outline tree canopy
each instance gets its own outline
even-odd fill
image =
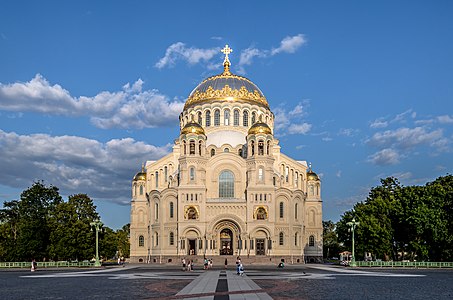
[[[42,181],[38,181],[21,193],[20,200],[5,201],[0,212],[0,261],[30,261],[31,259],[42,260],[89,260],[95,256],[95,232],[91,230],[90,222],[100,217],[92,200],[87,194],[78,194],[69,196],[66,202],[62,199],[56,186],[46,186]],[[100,255],[109,259],[119,253],[125,257],[129,257],[129,223],[117,232],[105,226],[100,235]]]
[[[346,212],[337,224],[336,232],[340,241],[349,249],[351,245],[351,235],[346,223],[354,218],[361,223],[356,229],[356,255],[358,259],[366,252],[371,252],[374,257],[387,260],[453,261],[453,175],[447,175],[428,183],[424,186],[402,186],[396,178],[390,177],[381,180],[381,185],[371,189],[366,200],[355,205],[352,210]]]

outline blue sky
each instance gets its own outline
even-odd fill
[[[0,6],[0,202],[18,199],[21,192],[38,179],[59,187],[63,196],[84,192],[94,199],[103,220],[109,227],[118,228],[129,222],[130,182],[144,161],[157,159],[170,151],[171,145],[179,133],[178,116],[189,93],[204,78],[221,72],[223,56],[218,50],[227,43],[234,49],[230,57],[233,72],[249,77],[263,91],[276,117],[276,133],[284,153],[296,159],[311,162],[314,170],[323,178],[324,219],[337,221],[353,204],[366,198],[370,187],[378,185],[381,177],[396,176],[405,185],[421,184],[452,172],[453,128],[453,1],[107,1],[1,1]]]

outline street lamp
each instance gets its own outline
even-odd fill
[[[98,234],[103,224],[98,218],[89,224],[91,225],[89,226],[95,227],[96,233],[96,256],[95,265],[93,265],[97,267],[101,266],[101,263],[99,259],[98,244]],[[91,230],[93,230],[92,227]]]
[[[346,225],[352,228],[350,228],[350,229],[352,233],[352,253],[351,266],[355,266],[355,260],[354,243],[354,231],[356,226],[359,225],[359,222],[356,222],[354,217],[351,222],[347,222]]]

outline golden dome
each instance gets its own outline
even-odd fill
[[[310,181],[318,181],[320,180],[317,174],[310,169],[307,173],[307,180]]]
[[[141,172],[139,172],[134,176],[133,181],[146,181],[146,173],[144,169],[144,165],[142,165],[142,169]]]
[[[193,133],[198,135],[199,134],[205,135],[204,129],[203,129],[201,125],[195,122],[189,122],[191,123],[187,123],[181,131],[181,135],[186,134]]]
[[[233,74],[230,71],[230,62],[227,55],[233,51],[227,46],[221,51],[226,54],[224,62],[224,73],[210,77],[202,81],[190,94],[184,106],[184,110],[197,104],[201,104],[218,100],[235,102],[236,101],[240,101],[258,105],[263,107],[269,110],[269,106],[267,101],[260,89],[251,81],[244,77]]]
[[[248,132],[249,136],[251,134],[272,134],[272,132],[270,128],[266,123],[260,122],[256,122],[255,124],[251,126]]]

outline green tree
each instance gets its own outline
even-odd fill
[[[338,236],[336,232],[336,224],[330,220],[326,221],[322,221],[323,227],[323,254],[324,258],[337,257],[338,257],[340,252],[343,250],[338,241]]]
[[[76,194],[69,197],[67,202],[60,203],[57,207],[52,221],[52,228],[49,252],[54,259],[63,260],[84,260],[92,258],[95,252],[95,236],[90,227],[90,223],[98,217],[94,203],[86,194]]]
[[[119,256],[128,257],[130,256],[130,224],[126,224],[120,229],[116,231],[118,247]]]

